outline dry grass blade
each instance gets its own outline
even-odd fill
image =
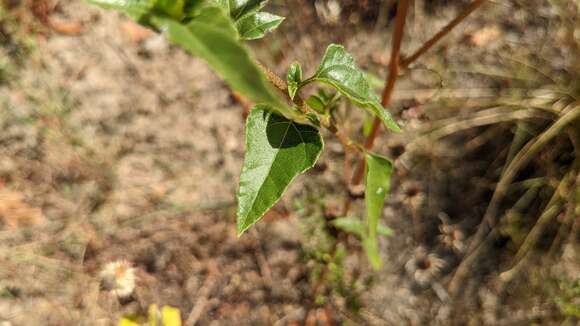
[[[574,168],[563,178],[549,202],[547,207],[543,212],[538,220],[529,233],[520,247],[514,259],[514,263],[512,268],[500,274],[499,276],[502,283],[500,293],[506,289],[510,282],[514,280],[523,271],[530,261],[532,257],[531,253],[533,248],[538,242],[545,228],[554,218],[558,213],[562,211],[565,199],[574,195],[574,185],[576,177],[578,173],[578,164],[575,164]]]
[[[567,209],[565,213],[565,220],[562,222],[557,234],[548,252],[548,257],[555,257],[556,253],[564,242],[569,233],[572,237],[576,234],[573,229],[575,222],[579,221],[580,211],[580,165],[578,158],[580,158],[580,128],[568,131],[569,137],[574,147],[576,158],[576,172],[572,174],[571,179],[572,185],[567,204]]]
[[[464,130],[487,125],[518,120],[523,120],[535,118],[542,119],[547,119],[547,117],[530,110],[517,110],[509,113],[501,112],[489,112],[485,111],[475,114],[473,118],[453,121],[450,121],[440,128],[433,132],[430,137],[437,139],[459,132]]]
[[[479,112],[468,118],[453,118],[440,121],[425,128],[431,132],[416,139],[408,145],[408,155],[417,149],[428,145],[434,141],[459,132],[469,129],[506,122],[527,120],[532,119],[550,119],[551,117],[537,111],[524,109],[506,112],[507,107],[499,107],[491,109],[487,109]]]
[[[516,176],[517,172],[523,167],[551,140],[561,134],[568,125],[580,118],[580,107],[572,107],[544,132],[527,143],[509,164],[499,182],[485,214],[483,223],[480,226],[468,251],[471,252],[479,243],[485,234],[487,227],[493,227],[495,224],[495,218],[500,202],[504,195],[508,187]]]
[[[515,264],[511,269],[500,274],[501,281],[506,284],[510,282],[521,272],[531,256],[529,254],[534,245],[538,240],[547,223],[551,221],[562,209],[561,202],[557,203],[553,202],[542,214],[530,233],[526,238],[524,243],[520,248],[514,260]],[[553,201],[561,201],[557,192],[552,198]]]
[[[491,247],[492,243],[496,240],[500,233],[499,228],[495,228],[485,238],[480,246],[476,248],[472,254],[465,258],[464,265],[472,268],[483,255],[488,252]],[[539,185],[535,184],[530,186],[527,190],[516,202],[506,215],[513,214],[519,214],[530,205],[531,201],[535,200],[537,197]],[[462,284],[452,282],[449,287],[448,291],[452,298],[457,298],[461,288]],[[464,268],[461,272],[470,271]]]
[[[561,181],[555,193],[543,213],[525,239],[515,257],[514,261],[518,261],[524,258],[524,257],[533,247],[540,237],[545,227],[562,209],[563,201],[567,198],[570,191],[570,181],[573,181],[573,176],[578,171],[574,169]]]
[[[493,230],[496,223],[496,218],[500,203],[510,185],[522,167],[529,163],[531,159],[537,155],[539,151],[553,139],[564,132],[565,128],[580,118],[580,107],[571,107],[557,120],[547,129],[543,133],[529,141],[518,153],[509,164],[501,178],[496,188],[482,222],[479,227],[468,249],[468,255],[459,266],[449,285],[449,291],[454,297],[461,288],[462,283],[469,273],[471,266],[476,260],[479,250],[478,248],[482,245],[490,229]]]

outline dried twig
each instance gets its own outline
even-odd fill
[[[430,49],[444,37],[450,33],[453,29],[463,21],[472,13],[482,5],[487,0],[474,0],[471,4],[454,19],[444,27],[415,52],[410,56],[401,60],[400,65],[402,69],[407,67]]]
[[[205,310],[209,301],[210,294],[214,287],[219,271],[216,267],[215,262],[211,262],[209,268],[209,274],[202,287],[199,292],[198,298],[192,310],[185,321],[185,325],[194,326],[198,322]]]
[[[533,139],[525,145],[508,166],[504,174],[498,184],[482,221],[467,251],[468,257],[462,261],[451,281],[449,287],[449,292],[453,294],[457,290],[461,288],[461,285],[471,269],[470,264],[473,264],[474,259],[470,259],[470,256],[476,255],[477,249],[482,243],[486,237],[486,234],[495,227],[500,202],[519,170],[524,166],[551,140],[558,135],[567,126],[580,118],[580,110],[573,109],[565,113],[551,126],[539,136]]]

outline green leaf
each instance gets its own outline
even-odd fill
[[[245,17],[236,22],[236,27],[241,39],[248,40],[252,40],[262,38],[268,32],[278,27],[285,18],[265,12],[259,12]]]
[[[268,32],[278,27],[285,18],[265,12],[259,12],[265,5],[268,0],[214,0],[214,2],[222,8],[230,17],[235,24],[241,39],[246,40],[252,40],[262,38]]]
[[[237,225],[238,235],[240,235],[262,217],[264,213],[276,203],[295,177],[314,166],[323,149],[323,142],[318,130],[313,127],[296,123],[272,112],[271,108],[263,105],[257,105],[249,114],[246,126],[246,151],[240,181],[238,196]]]
[[[383,236],[389,236],[393,235],[394,232],[393,231],[391,228],[384,226],[380,224],[379,224],[377,228],[377,231],[378,235]]]
[[[385,198],[390,189],[390,179],[392,172],[392,164],[388,159],[368,152],[365,156],[366,166],[365,187],[365,202],[367,217],[367,232],[366,237],[363,241],[371,265],[376,269],[380,269],[382,263],[379,255],[377,238],[379,221],[381,216]]]
[[[163,1],[164,6],[170,6],[170,2],[163,0],[87,0],[103,7],[118,10],[129,15],[141,23],[165,34],[170,41],[193,55],[203,58],[216,73],[228,83],[231,88],[239,92],[250,100],[258,104],[266,104],[288,118],[301,122],[308,122],[307,118],[286,104],[276,95],[260,69],[251,58],[249,52],[240,41],[237,30],[232,20],[223,9],[224,5],[235,14],[245,14],[260,9],[265,1],[217,0],[187,0],[182,8],[182,13],[187,18],[184,22],[159,11],[152,7],[156,1]]]
[[[337,218],[331,222],[336,227],[346,232],[354,234],[361,238],[365,237],[366,231],[365,225],[360,219],[353,217],[344,217],[340,218]]]
[[[299,86],[302,80],[302,70],[300,65],[298,62],[294,62],[290,67],[287,74],[288,93],[291,99],[294,99],[295,95],[299,88]]]
[[[192,18],[196,16],[197,16],[199,10],[205,6],[207,4],[205,0],[185,0],[185,4],[183,8],[184,18]],[[216,6],[215,2],[213,5]],[[225,11],[226,13],[229,11]]]
[[[320,120],[319,116],[314,113],[310,112],[308,113],[306,113],[306,118],[310,123],[318,128],[320,128]]]
[[[152,8],[152,4],[150,0],[86,0],[87,2],[92,4],[97,5],[106,9],[113,9],[123,13],[138,21],[143,17],[150,12]]]
[[[332,111],[338,108],[338,104],[341,96],[339,92],[335,93],[328,93],[323,90],[325,89],[319,89],[316,94],[310,96],[306,101],[309,106],[318,112],[322,114],[327,114]],[[307,83],[303,82],[302,81],[301,86]]]
[[[378,89],[383,89],[385,85],[385,84],[384,80],[373,74],[369,72],[365,72],[365,77],[371,88]]]
[[[273,92],[270,86],[266,81],[262,73],[253,61],[245,47],[237,40],[237,32],[231,22],[220,7],[205,7],[200,10],[200,14],[186,25],[180,23],[170,18],[158,16],[152,17],[151,20],[158,29],[163,31],[171,42],[181,47],[193,55],[201,57],[234,89],[256,103],[261,103],[270,105],[289,118],[299,119],[297,113],[282,102]]]
[[[354,234],[363,239],[366,237],[366,225],[359,218],[353,217],[344,217],[336,219],[332,222],[334,226],[346,232]],[[393,234],[393,231],[389,228],[385,226],[379,224],[377,228],[377,234],[383,236],[389,236]]]
[[[170,16],[180,21],[184,16],[184,7],[185,3],[184,0],[153,0],[154,4],[154,8],[160,12]]]
[[[237,39],[237,32],[235,27],[231,21],[223,11],[218,7],[213,7],[209,6],[200,9],[194,20],[188,24],[183,26],[192,26],[210,28],[225,33],[229,37],[228,41],[233,42],[231,41],[241,44]]]
[[[380,118],[383,123],[390,129],[399,133],[400,128],[388,111],[383,108],[377,96],[371,89],[364,73],[357,68],[351,55],[346,52],[343,46],[331,44],[327,49],[320,65],[313,77],[310,78],[305,82],[316,81],[331,85],[335,88],[342,94],[346,96],[354,103],[366,109],[371,113]]]
[[[268,0],[218,0],[222,7],[227,7],[231,18],[236,21],[256,12],[263,8]]]
[[[229,16],[231,11],[230,8],[230,0],[214,0],[216,4],[222,8]]]
[[[362,127],[364,136],[367,137],[369,136],[372,130],[373,123],[374,117],[373,115],[366,113],[364,118]]]
[[[315,95],[312,95],[306,99],[306,104],[311,108],[315,110],[320,113],[324,113],[325,111],[325,106],[326,108],[324,101],[319,96]]]

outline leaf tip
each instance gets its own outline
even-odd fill
[[[327,50],[335,48],[339,49],[343,49],[344,51],[345,47],[344,46],[339,44],[333,43],[331,43],[327,48]]]
[[[238,239],[248,230],[250,226],[246,226],[238,224],[237,229],[237,237]]]
[[[394,121],[390,123],[387,126],[390,130],[396,133],[401,133],[402,131],[401,127],[395,122]]]

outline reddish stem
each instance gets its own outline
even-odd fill
[[[473,12],[483,4],[487,0],[475,0],[466,8],[454,19],[445,26],[414,53],[409,57],[402,60],[400,65],[403,69],[407,67],[430,49],[466,18]]]
[[[401,0],[398,5],[393,34],[391,57],[389,65],[389,73],[387,77],[386,84],[382,96],[382,103],[383,107],[387,107],[390,103],[399,71],[407,67],[430,49],[473,12],[483,4],[487,0],[475,0],[463,11],[458,16],[445,26],[414,53],[408,58],[401,60],[400,55],[400,48],[405,25],[409,2],[408,0]],[[380,119],[375,118],[370,133],[365,141],[364,148],[368,150],[373,148],[375,141],[379,134],[381,123]],[[365,163],[364,158],[361,158],[353,175],[351,185],[357,185],[361,183],[364,177]],[[343,212],[345,216],[350,209],[351,203],[351,199],[349,196],[344,203]]]
[[[400,52],[409,4],[409,0],[401,0],[398,4],[393,33],[389,71],[386,81],[386,85],[383,91],[381,104],[385,107],[389,105],[392,97],[399,71]],[[379,134],[381,123],[382,123],[380,119],[375,117],[370,133],[365,142],[364,147],[365,149],[369,150],[373,148],[375,140]],[[364,158],[361,158],[354,173],[352,180],[352,185],[357,185],[361,183],[364,175],[365,166],[365,162]],[[345,201],[343,208],[344,216],[349,211],[351,203],[350,195]]]

